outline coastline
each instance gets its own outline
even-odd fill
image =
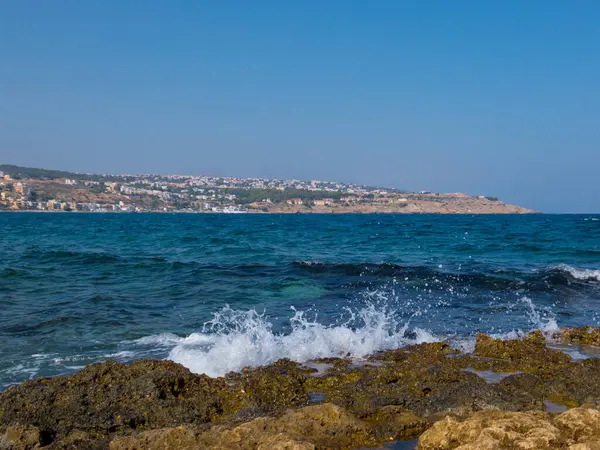
[[[600,348],[600,330],[592,327],[566,328],[548,335],[536,330],[521,339],[501,340],[479,334],[473,352],[460,351],[443,342],[423,343],[378,353],[358,362],[343,357],[322,359],[303,364],[284,359],[269,366],[247,369],[218,378],[196,375],[174,362],[142,359],[126,365],[113,361],[89,365],[72,375],[26,381],[0,393],[0,442],[7,448],[98,448],[123,449],[186,448],[249,449],[379,448],[385,444],[407,441],[406,447],[424,450],[463,448],[555,448],[594,449],[600,444],[600,358],[575,359],[556,346]]]
[[[199,211],[97,211],[69,211],[57,210],[53,211],[45,210],[0,210],[0,213],[46,213],[67,214],[71,213],[78,214],[195,214],[218,215],[237,215],[241,214],[262,215],[286,215],[297,214],[320,215],[367,215],[372,214],[401,215],[461,215],[465,216],[470,215],[534,215],[549,214],[538,211],[518,212],[428,212],[402,211],[320,211],[278,211],[268,212],[253,210],[233,213],[229,212]],[[583,213],[573,213],[573,215],[581,214]],[[593,212],[588,214],[594,215]]]

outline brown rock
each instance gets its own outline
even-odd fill
[[[541,332],[537,331],[532,333],[524,339],[508,340],[495,339],[483,334],[478,334],[476,337],[475,355],[477,356],[507,360],[510,364],[509,369],[533,373],[567,365],[572,360],[569,356],[562,352],[557,350],[547,348],[545,339]]]
[[[371,447],[376,446],[378,442],[374,436],[368,424],[341,408],[331,404],[326,403],[321,405],[308,406],[295,411],[291,411],[278,418],[258,418],[234,427],[217,426],[199,436],[200,448],[244,449],[269,449],[276,445],[283,449],[340,448],[348,448]]]
[[[560,440],[560,430],[552,425],[547,414],[541,412],[517,413],[495,412],[479,412],[463,421],[449,417],[436,423],[420,437],[418,445],[418,450],[434,450],[457,449],[463,450],[516,448],[521,449],[549,449]]]
[[[235,395],[224,380],[195,375],[181,365],[166,361],[138,360],[131,364],[122,364],[112,361],[91,365],[69,377],[59,377],[27,381],[0,394],[0,409],[3,423],[36,425],[39,429],[42,440],[46,445],[63,438],[74,429],[86,432],[110,434],[114,433],[127,434],[134,430],[140,431],[146,429],[163,428],[192,423],[205,423],[217,419],[235,404]]]
[[[600,411],[589,408],[574,408],[563,413],[555,418],[554,423],[562,432],[567,433],[569,438],[578,441],[583,441],[592,440],[600,442]]]
[[[146,431],[136,436],[119,437],[112,440],[109,446],[110,450],[140,450],[193,449],[200,448],[196,440],[196,435],[191,429],[181,426],[173,428]]]
[[[562,328],[559,332],[554,335],[554,337],[568,343],[583,345],[587,345],[600,346],[600,328],[589,326],[580,327]]]
[[[34,448],[36,445],[40,444],[40,432],[37,427],[31,426],[15,425],[17,426],[11,426],[7,428],[3,436],[0,437],[0,449],[21,450],[26,450]]]
[[[588,408],[576,408],[561,414],[553,419],[549,414],[541,412],[479,412],[461,421],[450,416],[436,423],[420,437],[418,446],[418,450],[436,450],[457,449],[464,450],[487,449],[557,449],[590,450],[600,449],[600,411]]]

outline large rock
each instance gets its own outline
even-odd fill
[[[40,435],[48,441],[63,437],[73,430],[107,433],[126,433],[132,430],[169,427],[185,424],[209,422],[221,416],[235,404],[235,395],[223,380],[194,375],[181,365],[165,361],[139,360],[131,364],[121,364],[113,361],[91,365],[71,376],[32,380],[10,388],[0,395],[0,420],[6,424],[34,425],[39,429]]]
[[[247,450],[267,450],[282,449],[291,450],[309,450],[317,448],[355,448],[376,446],[378,442],[368,424],[339,407],[329,404],[304,407],[295,411],[290,411],[280,417],[261,417],[233,427],[224,425],[216,426],[205,432],[195,433],[191,428],[183,427],[147,431],[135,436],[121,437],[115,438],[110,444],[110,450],[201,449],[208,448],[218,450],[232,449]]]
[[[476,337],[475,355],[488,358],[495,358],[501,360],[505,360],[506,367],[515,370],[534,373],[540,371],[546,371],[553,368],[566,366],[571,360],[569,356],[560,351],[547,348],[545,339],[541,332],[533,332],[524,339],[506,340],[495,339],[484,334],[478,334]]]
[[[119,437],[112,440],[109,445],[110,450],[128,450],[143,449],[147,450],[182,449],[194,449],[199,448],[195,432],[187,427],[180,426],[180,427],[147,431],[135,436]]]
[[[592,450],[600,447],[600,412],[594,409],[582,408],[575,408],[559,415],[553,419],[549,414],[541,412],[479,412],[464,420],[448,417],[436,423],[420,437],[418,445],[418,450],[433,450],[518,449],[585,449]]]
[[[8,427],[2,436],[0,436],[0,449],[26,450],[34,447],[39,444],[44,444],[43,440],[37,427],[17,425]]]
[[[581,327],[577,327],[563,328],[552,337],[562,340],[565,342],[580,345],[585,345],[600,346],[600,328],[589,326],[585,326]]]

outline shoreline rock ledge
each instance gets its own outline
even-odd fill
[[[28,450],[33,449],[252,449],[287,450],[377,448],[398,441],[418,440],[418,450],[525,449],[600,449],[600,358],[573,360],[569,355],[548,345],[547,337],[537,331],[517,340],[500,340],[478,334],[474,352],[463,354],[444,342],[420,344],[375,354],[360,363],[344,358],[317,359],[320,370],[284,359],[265,367],[247,369],[218,378],[193,374],[186,368],[173,362],[141,359],[127,365],[112,361],[90,365],[72,375],[30,380],[0,393],[0,449]],[[600,346],[600,330],[590,327],[562,329],[549,339],[563,345]]]

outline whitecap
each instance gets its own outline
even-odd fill
[[[560,270],[569,274],[574,278],[579,280],[588,281],[593,280],[600,281],[600,270],[593,269],[577,268],[570,266],[566,264],[561,264],[555,267]]]

